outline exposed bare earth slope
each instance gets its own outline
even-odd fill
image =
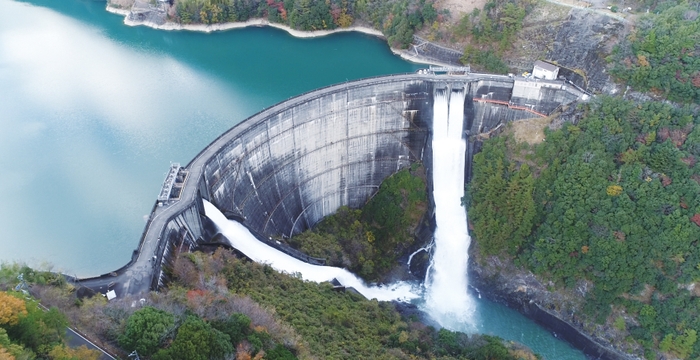
[[[535,60],[551,60],[562,66],[583,74],[587,77],[589,89],[596,92],[616,93],[617,89],[607,73],[605,59],[613,44],[625,36],[631,27],[628,19],[612,17],[606,9],[595,9],[586,7],[586,3],[567,0],[564,4],[545,2],[539,2],[523,21],[523,28],[517,35],[512,47],[504,52],[503,59],[510,68],[517,72],[531,71]],[[469,44],[470,38],[458,38],[452,35],[459,20],[463,15],[470,12],[476,7],[483,7],[482,0],[465,1],[453,0],[438,1],[439,6],[450,10],[450,18],[445,21],[437,32],[430,28],[423,29],[418,35],[446,47],[461,51]]]

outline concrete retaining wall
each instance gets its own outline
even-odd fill
[[[464,66],[460,60],[463,55],[463,51],[448,48],[438,45],[427,40],[414,35],[414,38],[410,48],[407,50],[411,55],[427,61],[456,66]]]

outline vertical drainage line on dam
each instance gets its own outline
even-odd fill
[[[453,330],[474,327],[472,317],[476,308],[467,291],[468,282],[467,275],[468,250],[471,240],[468,233],[466,209],[461,205],[461,198],[464,193],[464,177],[466,146],[463,129],[465,92],[463,87],[453,87],[437,87],[434,91],[434,108],[432,142],[433,158],[433,195],[435,206],[436,228],[434,234],[434,248],[425,284],[426,292],[425,305],[430,316],[442,326]]]

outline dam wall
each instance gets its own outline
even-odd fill
[[[199,243],[204,241],[205,235],[205,231],[202,219],[204,211],[200,196],[192,204],[176,214],[172,215],[166,222],[154,254],[152,258],[154,274],[151,278],[150,289],[158,289],[167,282],[166,273],[163,269],[172,267],[174,259],[171,255],[177,249],[182,250],[186,249],[191,250]]]
[[[465,137],[469,138],[465,173],[467,182],[471,174],[471,158],[480,145],[476,135],[490,132],[510,121],[546,115],[561,105],[584,98],[585,94],[560,82],[539,80],[527,81],[515,77],[484,74],[441,75],[423,72],[365,79],[329,86],[303,94],[265,109],[235,126],[217,138],[184,167],[173,165],[151,214],[138,247],[128,264],[114,272],[93,278],[76,280],[85,286],[103,293],[113,289],[117,297],[159,289],[167,281],[165,269],[172,265],[172,254],[178,249],[192,249],[200,243],[209,241],[216,231],[204,216],[202,198],[212,202],[228,217],[239,221],[260,238],[284,251],[284,245],[271,238],[290,237],[313,226],[324,217],[335,212],[340,206],[361,207],[373,195],[386,177],[416,162],[423,162],[430,173],[431,169],[429,138],[432,124],[433,92],[435,88],[464,88]]]
[[[318,91],[285,102],[284,106],[254,116],[232,130],[235,134],[230,141],[224,144],[206,164],[200,182],[200,190],[204,197],[229,216],[243,221],[246,226],[266,236],[290,237],[313,226],[324,217],[333,213],[341,206],[357,208],[365,203],[385,178],[414,162],[423,160],[432,121],[433,87],[447,84],[464,87],[468,95],[465,101],[466,135],[478,134],[490,131],[507,122],[538,116],[551,112],[562,103],[575,101],[578,95],[568,93],[556,82],[518,81],[506,76],[483,75],[478,77],[404,75],[349,83]],[[467,161],[470,165],[473,152],[469,151]]]
[[[421,161],[431,119],[432,83],[423,81],[398,79],[390,82],[378,81],[370,85],[355,86],[351,84],[298,101],[288,102],[286,107],[249,120],[237,130],[237,135],[220,149],[205,165],[200,186],[206,190],[206,198],[224,212],[230,214],[239,214],[245,225],[267,236],[282,236],[289,237],[313,226],[324,217],[335,212],[340,206],[361,207],[378,188],[385,178],[416,161]]]

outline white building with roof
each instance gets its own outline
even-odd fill
[[[533,73],[533,77],[536,78],[550,80],[556,80],[558,75],[559,67],[557,66],[543,61],[537,60],[534,64]]]

